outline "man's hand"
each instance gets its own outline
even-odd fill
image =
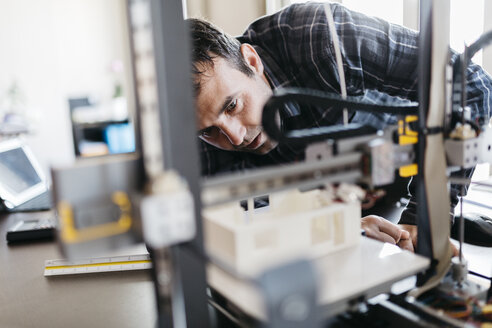
[[[401,248],[413,251],[416,249],[417,243],[417,232],[418,230],[416,225],[400,224],[399,227],[409,232],[410,238],[408,239],[400,239],[399,243],[398,244]],[[452,243],[450,241],[450,245],[452,252],[453,256],[457,256],[459,255],[459,251],[456,246]]]
[[[368,237],[393,244],[397,245],[401,248],[409,251],[414,252],[417,244],[417,226],[404,224],[396,225],[381,217],[374,215],[369,215],[361,219],[361,225]],[[458,256],[459,252],[455,245],[450,242],[450,246],[452,251],[453,256]]]
[[[402,240],[409,240],[410,236],[409,232],[392,223],[381,217],[373,215],[369,215],[361,219],[361,227],[365,230],[366,236],[375,239],[393,244],[398,244]]]
[[[405,239],[401,239],[398,244],[398,246],[404,249],[414,252],[417,244],[417,226],[413,225],[403,224],[399,224],[398,226],[409,233],[409,238]]]

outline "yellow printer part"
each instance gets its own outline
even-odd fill
[[[412,122],[416,122],[419,117],[412,115],[406,117],[398,121],[398,141],[399,145],[405,145],[416,144],[418,141],[418,132],[411,129],[410,124]],[[410,177],[416,175],[418,172],[418,168],[417,164],[410,164],[399,168],[399,175],[402,177]]]
[[[59,217],[60,215],[61,230],[60,234],[62,242],[70,244],[80,243],[121,234],[128,232],[132,225],[131,204],[128,196],[125,192],[117,191],[113,193],[111,198],[113,203],[117,205],[121,213],[119,219],[116,221],[111,222],[79,229],[76,228],[74,222],[74,212],[72,207],[68,202],[64,201],[59,202],[58,207]]]

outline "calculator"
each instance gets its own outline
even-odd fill
[[[34,219],[28,219],[16,221],[7,231],[6,238],[9,243],[12,242],[31,241],[43,239],[53,239],[55,235],[56,226],[56,222],[54,217],[48,217],[50,218]]]

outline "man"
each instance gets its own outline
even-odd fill
[[[278,145],[268,137],[261,127],[262,108],[274,89],[285,87],[299,87],[315,89],[340,94],[340,86],[332,40],[323,3],[294,4],[271,16],[265,16],[252,23],[241,37],[234,39],[206,22],[193,19],[189,20],[193,42],[193,69],[198,121],[198,137],[203,140],[203,174],[211,175],[221,172],[268,165],[276,165],[304,159],[304,149],[286,144]],[[331,4],[336,30],[340,43],[348,95],[359,96],[376,103],[388,102],[417,101],[417,33],[408,29],[353,12],[338,4]],[[416,239],[416,227],[411,224],[397,226],[377,216],[369,216],[362,219],[362,225],[368,236],[413,250]],[[492,83],[490,78],[478,65],[471,65],[468,70],[468,103],[476,119],[490,117]],[[310,107],[309,111],[301,112],[295,104],[291,104],[282,110],[280,120],[283,127],[299,129],[341,123],[339,112],[333,112],[328,108]],[[379,114],[350,113],[351,121],[359,121],[381,128],[396,121],[391,115]],[[415,210],[411,208],[403,213],[401,223],[415,223]]]

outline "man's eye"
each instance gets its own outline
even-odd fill
[[[226,111],[229,112],[233,112],[237,105],[237,99],[235,99],[227,106]]]

